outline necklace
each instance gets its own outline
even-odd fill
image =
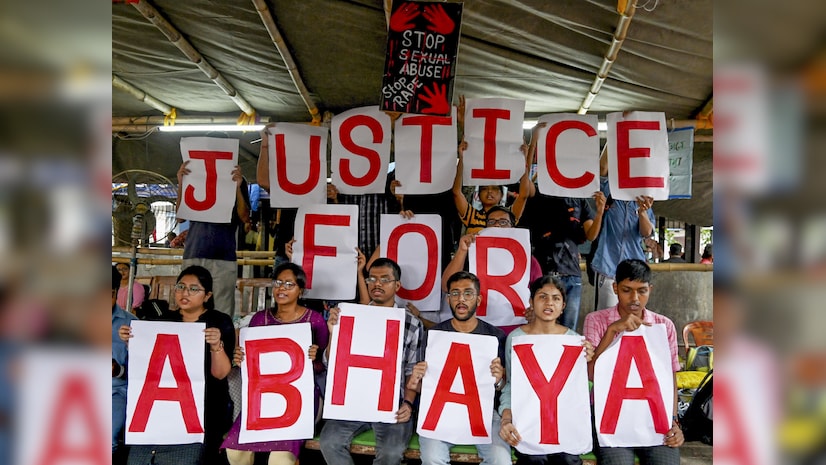
[[[267,312],[267,322],[269,325],[271,317],[276,323],[284,324],[291,323],[295,322],[299,320],[303,317],[307,310],[305,307],[299,315],[299,309],[302,307],[296,307],[296,312],[294,312],[294,318],[287,320],[278,317],[276,308],[270,308]]]

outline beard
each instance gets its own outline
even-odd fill
[[[472,307],[468,307],[468,314],[463,317],[459,317],[454,309],[451,309],[454,320],[455,319],[458,321],[463,321],[461,322],[467,321],[472,318],[475,314],[477,309],[477,305]]]

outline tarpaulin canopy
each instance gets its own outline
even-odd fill
[[[337,114],[356,107],[379,104],[386,50],[388,2],[377,0],[332,1],[328,0],[274,1],[142,0],[138,3],[112,3],[112,17],[113,123],[113,173],[128,169],[152,170],[172,179],[180,163],[180,137],[188,133],[141,133],[174,108],[178,121],[196,117],[233,121],[254,110],[255,117],[279,121],[311,122],[310,108]],[[627,1],[624,20],[616,2],[600,0],[528,1],[467,0],[464,4],[454,94],[470,98],[499,97],[525,99],[527,119],[548,113],[577,112],[597,85],[600,68],[609,72],[587,111],[604,119],[605,113],[630,110],[662,111],[669,121],[693,120],[710,114],[712,97],[712,0],[654,0],[646,2]],[[711,144],[708,131],[697,131],[707,141],[695,143],[693,199],[658,202],[655,211],[660,215],[698,225],[712,224]],[[241,167],[248,180],[254,183],[258,133],[239,134]],[[605,60],[624,22],[628,23],[615,60]]]

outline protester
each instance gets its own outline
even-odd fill
[[[580,336],[575,331],[560,324],[558,320],[563,313],[566,303],[565,284],[556,277],[544,276],[531,284],[531,291],[530,304],[533,316],[529,323],[514,330],[507,337],[505,353],[506,364],[505,368],[507,373],[511,373],[512,361],[511,356],[514,337],[525,335],[557,335]],[[521,436],[513,424],[511,394],[511,385],[509,381],[504,387],[499,408],[502,420],[499,436],[514,448],[521,440]],[[549,454],[545,456],[528,456],[516,450],[517,465],[530,464],[557,464],[574,465],[582,463],[580,456],[565,453]],[[590,361],[594,353],[593,345],[588,340],[583,340],[584,352],[586,360]]]
[[[214,306],[232,318],[235,307],[235,289],[238,276],[237,257],[237,238],[239,226],[249,224],[250,209],[246,182],[242,177],[240,168],[237,164],[232,171],[232,179],[236,184],[234,206],[230,223],[217,223],[197,221],[191,221],[185,241],[182,265],[183,268],[195,265],[201,266],[209,270],[215,285]],[[183,199],[181,193],[184,176],[190,174],[189,161],[185,161],[177,171],[178,185],[178,199]],[[179,200],[178,207],[182,204]]]
[[[206,324],[204,349],[205,355],[205,364],[204,369],[206,378],[204,420],[204,443],[199,443],[172,445],[131,445],[128,461],[128,465],[181,465],[218,464],[227,462],[219,453],[219,446],[232,421],[232,409],[226,378],[231,369],[231,358],[235,342],[235,332],[231,318],[226,314],[215,309],[213,298],[213,280],[208,270],[200,266],[191,266],[186,268],[179,274],[175,288],[175,297],[179,310],[175,315],[175,321],[184,322],[200,322]],[[131,327],[124,325],[119,328],[120,339],[126,343],[133,336]]]
[[[310,323],[313,343],[308,349],[308,359],[315,361],[319,349],[323,351],[327,345],[329,337],[328,328],[321,314],[298,303],[306,287],[306,274],[300,266],[292,263],[285,263],[277,267],[274,274],[273,298],[275,302],[274,307],[255,313],[249,324],[250,327],[304,323]],[[222,446],[227,449],[227,456],[231,465],[253,465],[256,452],[268,452],[268,465],[290,465],[296,462],[304,442],[303,440],[295,440],[260,442],[239,444],[239,435],[243,419],[239,416],[235,421]],[[243,348],[239,346],[234,349],[234,365],[241,365],[245,356]],[[315,387],[315,407],[317,413],[319,406],[319,400],[322,394],[318,386]],[[314,363],[314,372],[318,374],[323,371],[323,365]]]
[[[377,465],[400,464],[414,429],[413,416],[416,391],[406,387],[412,373],[414,365],[420,360],[420,346],[423,329],[418,319],[406,311],[400,390],[401,403],[396,413],[396,423],[366,422],[338,420],[327,420],[320,434],[321,451],[326,462],[330,464],[354,464],[350,452],[350,443],[357,434],[372,428],[376,437],[376,457],[373,463]],[[378,307],[396,307],[395,296],[400,286],[401,270],[395,262],[386,258],[379,258],[370,265],[366,281],[371,299],[369,304]],[[338,323],[339,309],[335,307],[329,310],[328,329],[332,333],[334,325]],[[329,357],[330,346],[328,344],[325,360]]]
[[[145,299],[145,289],[141,283],[136,280],[133,281],[132,290],[132,300],[131,309],[127,309],[128,287],[130,269],[130,265],[126,263],[117,263],[116,267],[120,277],[120,287],[117,293],[117,303],[119,307],[128,311],[137,307],[140,307]]]
[[[116,303],[122,279],[122,274],[116,267],[112,265],[112,443],[113,463],[116,463],[115,454],[124,429],[126,418],[127,388],[127,365],[128,357],[127,344],[119,337],[119,331],[122,326],[128,327],[131,321],[138,319],[133,314],[124,310]]]
[[[618,297],[618,305],[586,315],[584,330],[586,339],[596,347],[593,358],[589,363],[589,375],[593,380],[593,372],[596,361],[615,339],[627,331],[634,331],[642,325],[664,324],[670,349],[670,358],[673,371],[679,371],[681,367],[678,359],[676,329],[671,320],[646,308],[652,288],[651,282],[652,272],[646,261],[635,259],[627,259],[619,263],[616,270],[616,281],[613,285],[615,293]],[[677,421],[676,399],[672,408],[673,422],[661,446],[625,448],[621,447],[601,447],[595,441],[594,448],[598,463],[622,465],[633,465],[635,455],[644,463],[660,465],[680,465],[679,447],[684,443],[683,433]],[[677,398],[675,376],[674,389],[674,398]]]
[[[476,318],[476,310],[482,299],[479,280],[474,274],[460,270],[448,279],[448,301],[453,315],[452,319],[441,322],[428,331],[443,331],[476,334],[496,337],[499,343],[497,357],[491,361],[491,375],[494,379],[497,399],[505,380],[505,372],[501,363],[504,358],[505,333],[500,329]],[[499,465],[512,464],[510,447],[497,434],[500,427],[500,414],[494,410],[490,429],[493,433],[491,444],[477,444],[476,449],[484,464]],[[453,444],[436,439],[419,436],[422,464],[446,464],[450,463],[450,448]],[[427,361],[422,361],[415,366],[407,388],[421,391],[421,383],[427,367]]]

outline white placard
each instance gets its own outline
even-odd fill
[[[478,317],[495,326],[517,325],[526,323],[524,313],[529,301],[530,245],[529,230],[520,228],[486,228],[477,235],[469,250],[469,272],[476,274],[480,280],[482,300],[477,310]]]
[[[205,352],[205,323],[191,322],[167,322],[135,320],[131,322],[132,334],[129,344],[129,355],[126,428],[125,439],[126,444],[183,444],[204,442]]]
[[[295,123],[279,123],[269,130],[268,146],[270,189],[270,204],[272,208],[293,208],[315,204],[326,204],[327,143],[328,133],[327,128]]]
[[[248,327],[240,329],[240,345],[244,347],[245,357],[241,364],[242,390],[241,429],[239,435],[239,444],[281,440],[296,440],[312,438],[314,426],[314,380],[312,362],[307,355],[312,339],[310,322],[285,325]]]
[[[522,125],[524,117],[525,100],[492,98],[488,99],[466,99],[465,130],[464,135],[468,145],[463,156],[463,185],[504,185],[518,182],[525,171],[525,157],[520,148],[524,142]]]
[[[390,155],[391,133],[391,119],[387,114],[379,110],[378,106],[356,108],[336,115],[331,121],[332,143],[331,159],[332,181],[342,194],[384,193]]]
[[[669,159],[670,177],[669,181],[670,199],[684,199],[691,198],[692,194],[692,179],[693,159],[694,137],[694,129],[690,127],[678,128],[668,132],[669,150]]]
[[[451,117],[430,116],[406,114],[396,121],[394,134],[396,173],[395,178],[402,184],[395,189],[397,194],[435,194],[451,189],[455,176],[457,157],[457,131],[455,119],[456,109],[454,108]]]
[[[191,172],[182,178],[181,197],[176,217],[196,221],[219,223],[231,223],[232,211],[235,205],[237,185],[232,179],[232,171],[238,163],[239,140],[233,139],[202,137],[183,137],[180,142],[183,163],[189,161],[187,168]]]
[[[433,214],[417,215],[408,220],[398,215],[381,215],[380,232],[381,256],[395,261],[401,267],[401,287],[396,293],[398,305],[404,305],[409,301],[422,311],[439,310],[441,302],[441,216]]]
[[[638,195],[650,196],[657,200],[667,200],[669,193],[669,176],[668,141],[664,112],[630,112],[625,114],[617,112],[607,114],[608,132],[608,175],[611,194],[615,200],[634,200]]]
[[[584,338],[580,336],[552,335],[525,335],[512,338],[511,368],[509,374],[513,422],[522,439],[516,447],[520,452],[530,455],[542,455],[562,452],[578,455],[592,451],[591,413],[586,363],[582,342]]]
[[[604,447],[644,447],[661,445],[671,425],[674,403],[674,377],[671,361],[671,354],[664,324],[654,324],[650,327],[643,325],[633,332],[624,332],[597,359],[594,370],[594,403],[597,434],[600,445]]]
[[[491,444],[491,434],[499,434],[491,430],[495,389],[490,367],[492,360],[498,356],[498,338],[492,336],[433,330],[428,333],[428,342],[426,356],[427,368],[423,378],[417,431],[420,436],[436,439],[453,444]]]
[[[354,298],[356,290],[357,256],[356,250],[358,237],[358,205],[326,205],[322,204],[300,207],[296,217],[292,261],[302,266],[307,276],[307,286],[304,297],[315,299],[349,300]]]
[[[105,350],[55,348],[30,348],[20,354],[20,359],[6,351],[3,363],[6,369],[14,368],[13,374],[17,393],[14,408],[14,422],[7,425],[8,429],[14,427],[16,448],[14,464],[27,465],[70,463],[108,463],[110,451],[108,441],[104,440],[112,430],[112,408],[110,382],[106,379],[111,375]],[[7,448],[5,458],[13,460]]]
[[[401,380],[403,376],[402,360],[405,334],[405,310],[398,308],[341,303],[338,324],[333,326],[323,411],[323,418],[370,422],[396,423],[396,413],[399,409]]]
[[[537,150],[536,154],[538,186],[540,193],[551,196],[585,198],[590,198],[599,188],[599,163],[600,143],[597,128],[598,119],[596,115],[550,114],[539,118],[538,123],[546,122],[547,126],[537,131]]]

